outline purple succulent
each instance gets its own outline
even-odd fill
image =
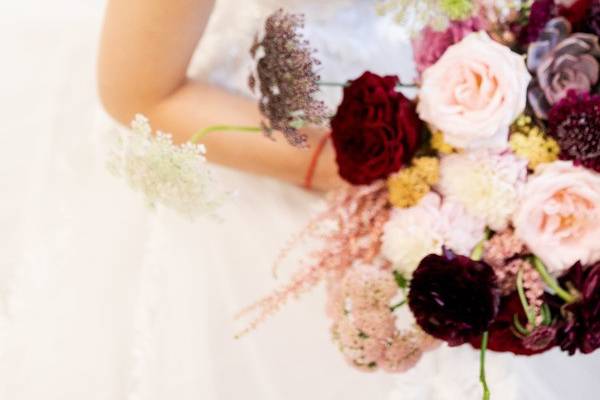
[[[566,19],[559,17],[549,21],[540,35],[539,39],[530,45],[527,57],[527,66],[534,76],[528,92],[528,100],[538,118],[547,119],[548,113],[552,106],[564,98],[569,91],[574,91],[579,93],[592,91],[598,83],[600,74],[600,66],[598,62],[600,55],[600,46],[597,35],[583,33],[571,34],[571,25]]]

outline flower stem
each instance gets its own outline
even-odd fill
[[[491,394],[487,383],[485,365],[485,360],[489,337],[489,333],[487,331],[483,334],[482,338],[480,354],[480,380],[483,390],[483,400],[490,400]]]
[[[407,300],[403,300],[397,304],[390,307],[391,311],[393,312],[399,308],[407,304]]]
[[[349,86],[349,82],[344,83],[340,82],[324,81],[320,81],[316,83],[320,86],[329,87],[345,87]],[[406,84],[400,83],[396,85],[396,89],[411,88],[416,88],[420,87],[417,84],[413,83],[408,83]]]
[[[523,269],[519,269],[517,276],[517,290],[520,301],[523,308],[528,321],[530,325],[535,326],[535,318],[526,297],[523,282]]]
[[[191,137],[190,142],[193,143],[197,143],[209,133],[214,132],[234,131],[251,132],[262,132],[263,129],[261,127],[251,126],[245,126],[223,125],[215,125],[206,128],[198,132]]]
[[[344,87],[348,86],[348,83],[325,81],[320,81],[317,83],[319,86],[330,87]]]
[[[533,256],[533,264],[540,276],[547,286],[551,289],[560,297],[567,303],[572,303],[576,301],[577,297],[563,289],[556,280],[555,278],[550,275],[542,261],[537,257]]]

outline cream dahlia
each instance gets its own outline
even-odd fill
[[[460,204],[474,217],[483,219],[490,228],[497,231],[506,229],[513,214],[517,207],[520,192],[525,182],[527,171],[527,162],[507,152],[501,153],[485,150],[475,151],[449,155],[441,159],[439,190],[449,200]]]
[[[448,201],[443,201],[439,195],[433,192],[428,194],[414,207],[403,209],[395,209],[385,227],[382,242],[382,253],[385,258],[393,263],[394,268],[407,277],[411,276],[423,258],[430,254],[441,254],[443,246],[445,246],[460,254],[468,255],[484,235],[484,222],[468,214],[461,205]]]

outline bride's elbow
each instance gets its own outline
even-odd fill
[[[123,124],[128,124],[137,113],[143,113],[153,105],[148,100],[146,95],[139,88],[134,85],[127,82],[123,82],[119,77],[109,71],[99,68],[97,82],[99,99],[105,111],[113,118]]]

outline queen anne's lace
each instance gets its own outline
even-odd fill
[[[149,206],[153,208],[160,204],[188,217],[211,213],[220,206],[228,195],[217,188],[206,165],[206,150],[204,145],[189,143],[175,145],[170,134],[159,132],[153,134],[148,119],[141,115],[137,115],[131,124],[131,130],[124,131],[119,138],[118,143],[109,160],[109,169],[114,175],[123,177],[134,190],[143,193]]]

